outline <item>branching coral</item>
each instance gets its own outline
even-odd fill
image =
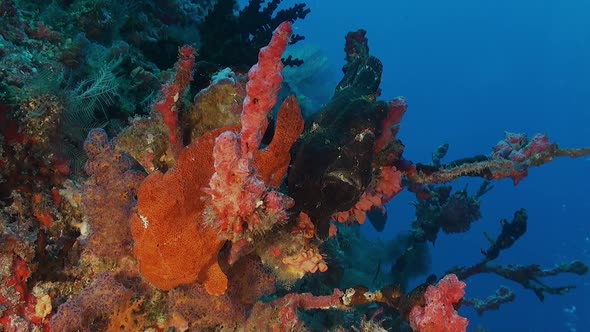
[[[452,186],[421,186],[419,194],[421,198],[414,204],[416,209],[416,218],[412,224],[412,234],[415,242],[422,242],[426,241],[435,242],[441,229],[446,233],[462,233],[468,231],[473,223],[481,218],[480,205],[481,197],[487,192],[493,188],[488,181],[484,181],[475,195],[471,196],[468,193],[466,188],[462,190],[452,193]]]
[[[479,155],[454,161],[447,164],[435,166],[421,164],[411,165],[407,172],[408,180],[418,184],[433,184],[449,182],[460,177],[468,176],[475,177],[480,177],[490,180],[495,180],[507,178],[511,178],[516,186],[527,174],[530,167],[542,165],[551,161],[556,157],[568,156],[572,158],[582,157],[590,154],[590,149],[586,148],[577,149],[561,148],[556,143],[550,143],[546,135],[536,134],[531,141],[526,135],[505,132],[505,139],[500,141],[494,148],[492,156]]]
[[[479,315],[483,315],[484,311],[498,310],[502,304],[503,304],[515,301],[516,294],[511,290],[508,287],[502,286],[496,290],[495,294],[490,296],[485,299],[476,299],[472,298],[462,300],[462,306],[472,306],[476,311]]]
[[[487,233],[485,234],[491,245],[487,250],[480,250],[484,257],[480,262],[468,267],[462,266],[452,268],[448,273],[455,273],[462,281],[477,274],[492,273],[517,283],[526,289],[532,290],[539,300],[543,301],[546,294],[553,294],[564,295],[576,287],[574,286],[549,286],[539,279],[543,277],[555,276],[560,274],[569,273],[580,275],[588,273],[589,269],[588,265],[580,261],[575,261],[559,264],[552,268],[543,269],[537,264],[525,265],[509,265],[505,266],[499,265],[492,265],[490,262],[498,258],[501,252],[510,248],[526,232],[528,215],[524,209],[517,210],[511,222],[504,219],[500,223],[502,227],[501,233],[493,240]],[[504,302],[514,300],[514,296],[509,296],[505,294],[501,302],[493,302],[497,305]],[[486,310],[485,307],[480,310]]]
[[[293,22],[298,19],[304,19],[310,11],[304,3],[294,5],[288,9],[276,11],[282,0],[272,0],[267,3],[263,0],[250,0],[246,6],[235,17],[234,12],[238,2],[234,0],[219,0],[200,25],[202,46],[199,51],[203,60],[243,69],[251,66],[256,62],[259,49],[267,45],[271,38],[273,32],[282,22],[289,21]],[[303,36],[296,35],[292,41],[293,42],[303,39]],[[265,2],[266,6],[262,7]]]

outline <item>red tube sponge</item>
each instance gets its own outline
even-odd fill
[[[176,107],[176,103],[180,95],[186,90],[190,83],[195,62],[195,53],[194,49],[187,45],[185,45],[179,49],[179,59],[176,65],[176,73],[173,82],[162,87],[163,98],[156,103],[155,108],[162,116],[163,120],[169,131],[169,137],[170,147],[175,158],[182,147],[182,143],[179,132],[178,117]]]
[[[270,145],[263,151],[259,150],[261,139],[267,128],[268,123],[267,116],[275,105],[282,80],[281,72],[283,67],[281,57],[288,43],[291,32],[290,22],[284,22],[273,32],[273,36],[268,46],[260,50],[258,63],[251,68],[248,74],[247,95],[243,103],[241,118],[241,130],[239,134],[231,131],[226,131],[217,137],[213,152],[215,172],[211,178],[206,192],[211,196],[211,223],[218,229],[222,238],[236,242],[244,239],[251,241],[254,235],[270,230],[274,225],[287,219],[286,210],[295,204],[291,198],[271,188],[280,186],[289,164],[290,159],[289,150],[291,146],[300,135],[303,128],[303,121],[295,98],[287,98],[278,113],[277,130]],[[287,125],[285,121],[294,121]]]
[[[280,24],[273,33],[273,36],[268,46],[261,49],[259,53],[258,62],[249,70],[248,75],[249,80],[246,87],[247,96],[244,100],[241,118],[241,150],[243,155],[251,158],[252,152],[258,149],[263,135],[266,130],[268,124],[267,115],[276,103],[279,90],[283,79],[282,74],[283,64],[282,66],[281,58],[288,44],[292,31],[291,23],[287,21]]]

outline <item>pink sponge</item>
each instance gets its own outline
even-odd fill
[[[258,62],[249,70],[248,75],[249,80],[246,87],[247,96],[244,100],[241,118],[241,151],[243,155],[250,157],[253,151],[258,149],[262,136],[265,132],[268,124],[267,116],[276,103],[278,94],[283,80],[282,73],[283,66],[281,58],[288,44],[292,31],[291,23],[287,21],[280,24],[275,30],[268,46],[261,49],[259,53]]]
[[[466,318],[459,316],[453,305],[459,302],[463,297],[465,293],[464,289],[466,285],[464,282],[458,280],[457,276],[453,274],[449,274],[439,281],[437,286],[429,286],[424,295],[426,303],[424,307],[418,305],[413,308],[410,313],[409,318],[410,325],[414,331],[427,332],[457,332],[466,331],[469,322]]]

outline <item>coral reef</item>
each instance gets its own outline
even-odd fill
[[[510,177],[516,186],[528,175],[528,170],[559,157],[590,156],[590,148],[567,149],[549,141],[547,135],[506,134],[490,153],[444,163],[448,145],[437,148],[430,163],[415,163],[404,158],[404,145],[397,136],[407,105],[405,97],[379,101],[382,63],[370,54],[365,30],[350,32],[345,41],[346,63],[333,95],[323,107],[302,113],[297,87],[286,88],[282,75],[287,65],[294,83],[301,61],[284,50],[304,37],[292,33],[292,24],[310,12],[304,3],[278,11],[281,0],[252,0],[236,14],[236,1],[96,1],[80,0],[44,2],[4,0],[0,5],[0,260],[0,328],[4,331],[280,331],[335,330],[464,331],[469,321],[458,314],[471,306],[479,315],[515,300],[515,293],[503,286],[487,299],[465,298],[468,279],[485,272],[514,282],[540,298],[568,293],[576,286],[550,286],[540,280],[563,274],[585,275],[589,266],[578,260],[545,269],[534,263],[495,266],[492,262],[514,245],[528,229],[526,210],[517,210],[512,221],[502,220],[497,238],[484,234],[490,245],[474,265],[451,267],[440,280],[432,274],[411,290],[409,281],[429,274],[429,245],[435,242],[441,230],[446,234],[466,233],[481,216],[481,204],[493,181]],[[387,203],[405,189],[416,195],[416,217],[409,231],[387,240],[370,242],[359,230],[367,217],[378,232],[385,228]],[[477,177],[485,180],[474,195],[465,188],[454,192],[449,183],[461,177]]]

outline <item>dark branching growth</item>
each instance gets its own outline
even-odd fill
[[[512,290],[505,286],[501,286],[496,292],[496,293],[490,296],[485,299],[467,298],[463,300],[461,304],[464,306],[470,306],[474,308],[479,315],[483,315],[484,312],[492,310],[498,310],[502,304],[511,302],[515,300],[516,294]]]
[[[305,3],[296,4],[289,8],[277,11],[282,0],[271,0],[265,4],[266,0],[252,0],[236,15],[237,2],[233,0],[219,0],[200,26],[201,38],[201,46],[199,50],[199,59],[236,68],[246,69],[256,63],[259,49],[267,45],[271,38],[272,32],[281,22],[302,19],[310,12]],[[296,34],[291,37],[292,44],[305,38]],[[297,59],[292,58],[285,64],[290,65],[297,65]]]
[[[282,59],[283,64],[284,66],[297,67],[301,66],[303,64],[303,60],[299,59],[300,58],[295,58],[291,55],[290,55],[286,58]]]
[[[521,209],[516,212],[515,213],[513,221],[509,222],[505,219],[501,220],[502,231],[495,241],[487,233],[483,233],[491,244],[491,247],[487,250],[482,250],[482,254],[485,256],[487,261],[495,260],[499,255],[501,250],[509,249],[527,230],[527,219],[528,217],[525,209]]]
[[[448,151],[449,145],[450,144],[443,144],[438,147],[432,154],[432,166],[436,167],[440,167],[441,163],[441,161],[446,155]]]
[[[412,229],[413,236],[416,242],[421,242],[428,241],[435,242],[438,234],[441,229],[446,233],[463,233],[469,230],[471,224],[481,218],[480,205],[480,198],[486,193],[493,188],[488,181],[484,181],[474,196],[469,195],[466,188],[451,194],[452,186],[446,186],[433,187],[429,186],[422,186],[421,190],[428,198],[420,200],[415,203],[416,211],[416,220],[413,222]]]
[[[482,261],[470,267],[456,267],[447,272],[456,274],[459,279],[463,280],[475,275],[483,273],[493,273],[504,278],[515,282],[519,284],[524,288],[532,290],[539,299],[543,302],[545,294],[564,295],[576,286],[563,286],[553,287],[545,284],[540,278],[554,276],[564,273],[570,273],[581,275],[588,273],[588,267],[585,263],[578,261],[560,264],[548,269],[542,269],[538,264],[524,265],[509,265],[505,266],[488,264],[489,262],[497,258],[502,251],[509,248],[526,232],[527,226],[527,215],[525,209],[516,211],[512,222],[501,220],[502,231],[494,241],[486,233],[486,236],[491,243],[491,247],[486,250],[481,250],[484,257]],[[496,309],[502,303],[508,302],[508,299],[514,299],[514,296],[508,296],[507,292],[502,292],[503,300],[493,301],[494,305],[480,307],[478,312],[482,312],[489,309]]]
[[[542,269],[538,264],[524,265],[510,265],[506,266],[485,264],[478,273],[493,273],[502,277],[518,283],[525,288],[533,291],[540,301],[544,301],[545,294],[559,295],[563,295],[577,287],[569,285],[553,287],[545,284],[540,278],[554,276],[564,273],[570,273],[580,275],[585,275],[588,271],[588,266],[584,263],[580,261],[573,261],[571,262],[565,262],[557,265],[552,268]]]

